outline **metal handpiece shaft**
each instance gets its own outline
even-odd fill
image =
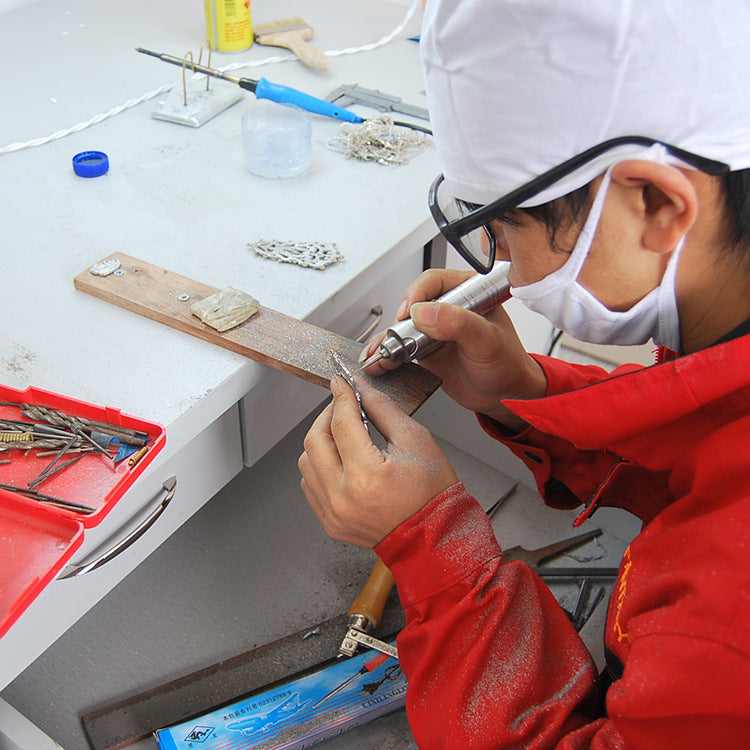
[[[436,300],[438,302],[452,304],[480,314],[486,314],[510,298],[510,286],[507,281],[508,263],[497,263],[489,273],[475,275]],[[440,347],[443,342],[432,339],[417,329],[411,318],[399,322],[390,327],[377,352],[364,362],[362,368],[367,367],[381,359],[388,359],[394,362],[408,363],[415,359],[425,356]]]

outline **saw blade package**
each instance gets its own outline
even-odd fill
[[[198,717],[155,732],[157,743],[161,750],[270,750],[302,750],[404,706],[407,683],[396,659],[368,651],[352,658],[337,662],[316,671]]]

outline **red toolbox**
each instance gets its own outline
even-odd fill
[[[121,413],[118,409],[98,406],[32,387],[22,391],[0,386],[0,638],[69,560],[82,543],[86,529],[99,524],[162,448],[167,438],[161,425]],[[73,438],[63,437],[67,429],[77,435],[77,443],[90,452],[82,453],[59,449],[60,442],[72,444]],[[69,428],[60,425],[59,414],[71,418]],[[16,434],[34,430],[34,439]],[[51,472],[40,480],[46,467]]]

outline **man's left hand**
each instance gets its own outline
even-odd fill
[[[334,400],[317,418],[304,440],[305,450],[298,463],[302,477],[301,488],[326,532],[334,539],[364,547],[373,547],[400,524],[424,506],[436,495],[457,481],[457,477],[447,458],[427,429],[403,413],[395,403],[360,379],[358,383],[364,408],[371,422],[386,440],[386,447],[382,450],[373,443],[362,421],[355,394],[343,379],[337,378],[330,384]]]

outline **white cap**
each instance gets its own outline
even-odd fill
[[[647,136],[726,163],[734,170],[750,167],[750,96],[746,93],[750,62],[750,2],[746,0],[608,0],[428,0],[420,43],[431,121],[447,187],[456,197],[476,203],[488,203],[586,149],[611,138],[626,135]],[[618,161],[644,149],[626,146],[607,154],[522,205],[543,204],[584,185]]]

